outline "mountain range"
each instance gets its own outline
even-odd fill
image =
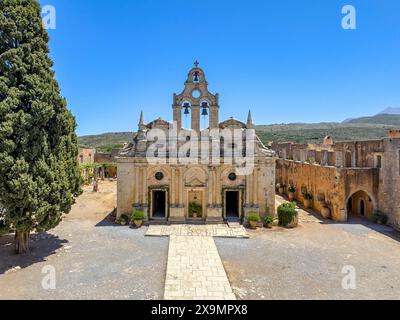
[[[400,127],[400,108],[394,108],[390,107],[383,110],[376,115],[357,118],[347,119],[341,123],[333,122],[308,124],[304,123],[275,124],[269,125],[260,125],[256,126],[257,134],[266,145],[275,142],[318,143],[322,142],[323,138],[328,135],[332,136],[334,140],[339,141],[381,139],[387,135],[388,130]],[[98,152],[110,152],[112,149],[121,148],[124,143],[131,141],[133,132],[120,132],[118,133],[106,133],[98,135],[85,136],[79,137],[79,142],[82,147],[96,148]]]

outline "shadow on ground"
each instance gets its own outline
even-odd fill
[[[18,255],[15,253],[14,240],[14,235],[7,235],[0,238],[0,275],[5,273],[9,270],[17,267],[23,269],[40,262],[46,261],[46,258],[52,255],[65,244],[69,242],[66,240],[62,240],[55,236],[50,234],[45,233],[43,234],[38,234],[32,235],[30,243],[30,249],[29,253]]]
[[[106,216],[103,220],[96,224],[95,227],[111,227],[122,226],[120,225],[115,223],[116,215],[116,209],[115,209],[108,214]]]

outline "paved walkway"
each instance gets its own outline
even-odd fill
[[[171,235],[184,236],[215,237],[230,238],[249,238],[244,227],[238,224],[230,227],[225,224],[219,224],[217,225],[170,225],[166,226],[156,225],[151,225],[146,233],[146,236],[170,237]]]
[[[209,236],[193,236],[171,235],[170,238],[168,260],[164,298],[167,300],[236,300],[229,282],[213,238]]]

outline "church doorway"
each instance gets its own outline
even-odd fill
[[[226,210],[226,217],[228,220],[231,219],[238,219],[240,218],[239,199],[239,191],[226,191],[226,204],[225,202]]]
[[[156,219],[165,219],[166,217],[166,191],[160,191],[156,190],[158,191],[153,191],[153,200],[152,198],[153,208],[152,217]]]

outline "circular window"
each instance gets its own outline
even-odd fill
[[[164,174],[161,172],[157,172],[155,175],[156,180],[160,181],[164,179]]]
[[[234,173],[230,173],[228,177],[230,181],[235,181],[237,179],[237,175]]]
[[[198,90],[194,90],[192,93],[192,97],[196,99],[200,97],[201,96],[201,92]]]

